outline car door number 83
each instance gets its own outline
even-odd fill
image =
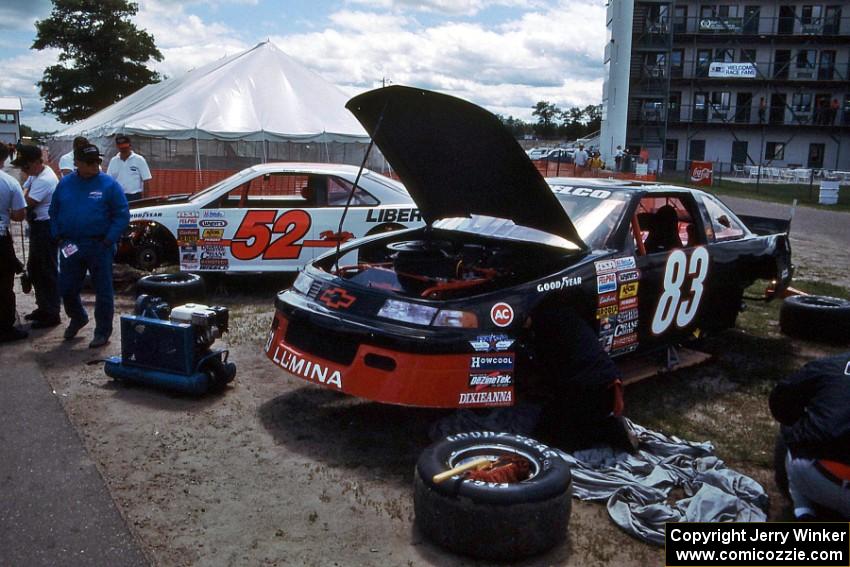
[[[683,250],[674,250],[667,259],[663,281],[663,290],[653,317],[651,327],[653,334],[660,335],[667,331],[675,319],[676,327],[683,328],[690,324],[693,320],[699,308],[700,303],[703,296],[704,284],[708,272],[709,262],[709,255],[706,247],[697,247],[692,252],[689,259]]]

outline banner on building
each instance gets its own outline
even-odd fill
[[[702,31],[723,32],[730,33],[740,33],[743,28],[743,19],[738,17],[729,17],[725,18],[713,17],[699,19],[699,30]]]
[[[708,77],[734,78],[757,78],[757,71],[755,65],[751,63],[710,62]]]
[[[691,161],[690,174],[690,180],[692,184],[712,186],[712,162],[706,161]]]

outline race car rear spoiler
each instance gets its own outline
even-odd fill
[[[758,235],[784,234],[790,232],[791,219],[778,219],[766,217],[743,215],[737,215],[740,220],[754,233]]]

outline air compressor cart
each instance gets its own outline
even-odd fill
[[[137,299],[134,315],[121,316],[121,356],[108,358],[105,365],[105,373],[114,379],[164,388],[197,395],[222,389],[235,378],[236,365],[228,361],[229,351],[209,348],[228,330],[229,313],[227,307],[187,304],[171,308],[162,299],[141,294]]]

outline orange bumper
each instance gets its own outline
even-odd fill
[[[502,361],[510,359],[512,368],[515,356],[513,352],[456,354],[421,354],[401,352],[365,344],[359,345],[351,364],[342,365],[296,348],[286,341],[288,318],[277,312],[265,348],[266,354],[272,362],[296,377],[313,384],[361,398],[388,404],[436,408],[500,407],[513,405],[515,400],[513,369],[488,371],[480,369],[482,356],[496,357]],[[329,336],[328,341],[332,342],[335,337]]]

